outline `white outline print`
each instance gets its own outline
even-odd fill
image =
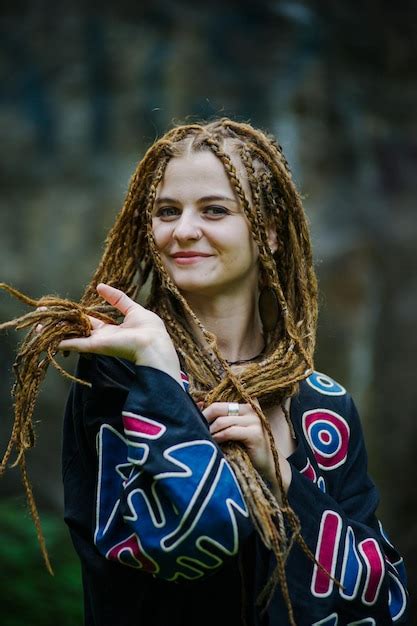
[[[325,374],[317,371],[314,371],[306,380],[310,387],[324,395],[333,396],[341,396],[346,394],[346,389],[341,385]]]
[[[338,614],[336,613],[332,613],[332,614],[321,620],[311,625],[313,626],[337,626],[338,622]]]
[[[388,572],[389,576],[391,577],[389,593],[389,602],[390,612],[393,622],[395,622],[403,615],[407,605],[407,597],[406,592],[401,582],[390,572]],[[394,611],[393,602],[392,583],[397,586],[397,594],[400,593],[400,598],[396,598],[399,603],[400,603],[396,613],[393,616],[393,609]]]
[[[319,408],[305,411],[302,417],[302,427],[306,438],[312,450],[318,465],[321,469],[328,471],[336,469],[345,463],[347,458],[350,438],[350,429],[346,420],[339,414],[329,409]]]
[[[363,567],[356,548],[355,535],[351,526],[348,526],[345,541],[345,546],[342,567],[341,577],[340,581],[343,586],[343,588],[339,590],[341,596],[345,599],[352,600],[357,596],[363,569]],[[346,579],[350,574],[348,570],[349,564],[356,561],[357,569],[355,577],[356,579],[352,589],[351,589],[350,593],[346,593]]]
[[[385,562],[378,543],[374,538],[367,538],[359,543],[358,548],[365,562],[366,570],[367,571],[365,583],[362,594],[362,602],[370,607],[375,604],[378,598],[380,590],[385,574]],[[364,547],[367,548],[369,545],[373,550],[373,555],[379,557],[379,564],[380,568],[376,570],[375,563],[370,562],[369,554]],[[366,599],[368,595],[372,595],[370,599]]]
[[[323,512],[321,520],[315,556],[317,562],[321,564],[334,579],[341,535],[342,527],[342,518],[338,513],[332,510],[327,510]],[[333,591],[334,581],[315,564],[311,584],[311,593],[317,598],[328,597]],[[332,528],[333,523],[337,524]]]
[[[139,437],[154,440],[160,438],[166,431],[166,426],[155,420],[131,412],[123,411],[122,416],[125,435],[130,436]],[[148,432],[140,430],[130,430],[128,427],[130,420],[134,420],[145,425],[149,426],[149,428],[154,430],[154,432]]]

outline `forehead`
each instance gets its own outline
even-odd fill
[[[234,188],[231,183],[222,162],[209,150],[191,152],[182,156],[171,158],[167,165],[163,178],[157,190],[157,198],[163,194],[171,196],[180,195],[188,191],[199,193],[203,196],[214,192],[235,197]],[[250,200],[250,190],[245,169],[237,156],[231,154],[231,160],[237,171],[237,174],[246,195]]]

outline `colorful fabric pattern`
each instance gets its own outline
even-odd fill
[[[198,578],[222,565],[225,557],[237,554],[245,525],[249,530],[248,511],[238,483],[229,465],[217,446],[207,437],[207,429],[200,425],[205,438],[176,442],[177,431],[171,427],[169,416],[160,421],[128,411],[123,411],[124,437],[107,423],[101,426],[98,436],[98,475],[95,543],[100,552],[108,559],[114,559],[123,564],[142,569],[170,581]]]
[[[131,626],[139,622],[155,626],[213,623],[214,607],[208,598],[224,596],[223,612],[230,610],[227,626],[241,626],[240,577],[234,557],[249,545],[243,565],[252,581],[246,590],[251,617],[250,626],[262,626],[262,619],[256,608],[256,600],[274,566],[271,554],[262,544],[253,527],[236,477],[211,435],[203,415],[187,393],[188,381],[183,373],[181,386],[166,374],[152,368],[136,367],[104,358],[87,365],[93,373],[93,391],[74,396],[67,414],[64,441],[64,481],[66,492],[66,517],[83,566],[88,626],[107,626],[108,622]],[[290,554],[285,568],[297,626],[406,625],[408,597],[404,564],[374,514],[378,503],[376,488],[367,473],[367,459],[360,423],[354,404],[343,386],[317,371],[300,384],[300,393],[292,399],[290,413],[297,439],[297,450],[288,458],[293,471],[288,496],[290,504],[300,519],[303,537],[317,562],[311,562],[297,546]],[[278,588],[266,612],[269,625],[276,626],[287,623],[287,609]],[[156,581],[176,582],[176,607],[164,604],[165,593]],[[85,513],[93,500],[95,495],[94,524]],[[147,589],[145,595],[137,594],[139,588]],[[192,607],[206,607],[202,614]],[[87,379],[86,371],[78,375]]]

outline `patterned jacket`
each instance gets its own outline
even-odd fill
[[[280,626],[288,623],[287,608],[278,587],[266,613],[261,618],[255,601],[273,570],[275,561],[255,532],[236,477],[217,444],[212,439],[205,419],[187,391],[187,376],[183,374],[183,386],[159,370],[108,357],[81,357],[77,375],[93,383],[91,389],[74,384],[66,409],[63,446],[63,475],[65,495],[65,518],[82,565],[86,626],[202,626],[218,622],[234,626],[242,625],[242,610],[248,626]],[[407,623],[407,592],[403,563],[374,514],[379,500],[376,489],[367,472],[367,458],[360,422],[353,401],[342,386],[327,376],[316,372],[301,383],[298,395],[292,399],[290,413],[297,439],[296,451],[289,457],[293,475],[287,498],[301,522],[303,538],[318,561],[333,578],[311,561],[297,545],[292,549],[285,568],[297,626],[387,625]],[[239,570],[239,557],[244,568],[244,595]]]

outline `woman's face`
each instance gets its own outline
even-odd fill
[[[163,262],[170,276],[183,294],[211,296],[236,293],[242,290],[255,290],[258,280],[258,248],[253,240],[248,220],[244,214],[221,162],[209,150],[173,158],[169,162],[157,192],[152,221],[154,237]],[[246,196],[250,198],[248,181],[240,173]]]

